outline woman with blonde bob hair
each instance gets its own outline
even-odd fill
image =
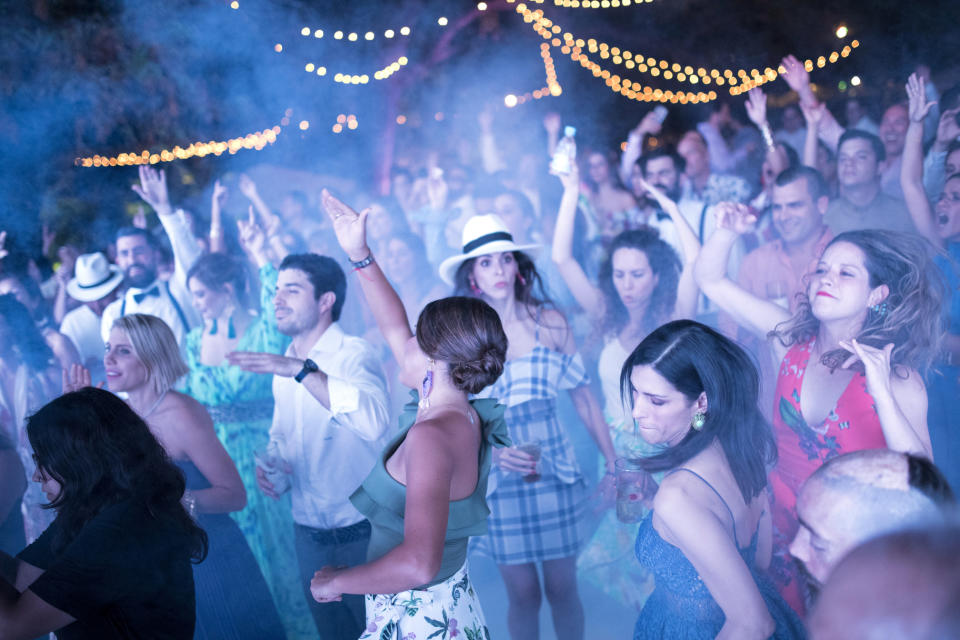
[[[172,331],[163,320],[147,314],[131,314],[117,318],[111,329],[103,361],[109,391],[126,393],[128,404],[145,422],[186,478],[185,505],[208,535],[210,548],[207,560],[194,566],[197,606],[196,638],[283,638],[283,629],[268,588],[242,533],[228,514],[243,508],[246,503],[246,493],[236,467],[216,435],[212,421],[203,406],[192,398],[171,388],[188,370]],[[64,381],[65,392],[90,385],[89,372],[76,365]],[[228,591],[231,598],[221,597]]]

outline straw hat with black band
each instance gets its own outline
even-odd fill
[[[79,256],[76,261],[74,269],[75,276],[69,281],[66,287],[67,293],[76,300],[83,302],[90,302],[98,300],[107,295],[119,286],[123,279],[123,273],[117,266],[109,263],[103,253],[98,252]]]
[[[529,244],[519,245],[514,242],[513,237],[502,220],[494,214],[472,216],[465,224],[462,234],[462,253],[444,260],[439,267],[439,275],[445,282],[451,286],[455,284],[454,279],[457,270],[462,263],[473,258],[496,253],[520,251],[528,254],[537,252],[542,247],[537,244]]]

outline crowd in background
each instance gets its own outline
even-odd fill
[[[387,195],[299,175],[297,189],[285,189],[284,171],[265,167],[211,188],[209,211],[177,209],[163,171],[143,166],[133,189],[145,207],[100,246],[56,245],[47,228],[40,248],[0,230],[0,550],[12,554],[38,539],[54,518],[41,484],[26,482],[38,471],[28,417],[60,394],[99,384],[119,394],[144,422],[186,477],[186,504],[209,538],[209,554],[195,569],[198,635],[209,637],[354,637],[369,632],[372,601],[324,596],[314,572],[328,565],[360,565],[392,548],[369,529],[380,490],[364,481],[404,418],[408,386],[430,396],[426,381],[410,380],[366,271],[376,261],[412,322],[429,303],[453,295],[481,299],[497,312],[508,343],[500,377],[457,387],[501,402],[512,445],[490,452],[487,533],[472,538],[469,551],[491,555],[503,575],[512,638],[535,638],[544,597],[558,638],[584,638],[584,615],[576,583],[586,580],[640,613],[635,637],[668,637],[694,626],[735,637],[802,637],[802,617],[820,638],[879,618],[877,566],[891,561],[906,576],[945,557],[956,567],[956,539],[931,524],[954,502],[949,486],[960,487],[960,295],[960,86],[936,88],[926,67],[911,75],[900,98],[874,114],[853,96],[836,115],[817,99],[802,63],[787,56],[782,76],[797,100],[775,110],[758,88],[741,105],[717,100],[694,129],[670,132],[671,113],[660,107],[647,112],[615,153],[567,131],[557,113],[543,117],[544,146],[519,149],[500,133],[490,112],[479,114],[475,139],[437,148],[398,150]],[[638,460],[660,487],[642,497],[644,519],[625,525],[612,509],[588,525],[590,495],[610,507],[617,459]],[[956,629],[956,573],[923,570],[923,589],[955,598],[949,603],[895,612],[909,629]],[[863,617],[817,605],[841,588],[862,594]],[[584,427],[596,443],[598,462],[577,460],[568,433]],[[337,222],[344,215],[365,222],[365,245],[353,244]],[[458,575],[445,561],[417,585]],[[699,620],[667,615],[699,599]],[[347,500],[361,484],[371,496],[366,510]],[[896,535],[850,550],[896,528],[932,526]],[[449,523],[475,536],[475,517]],[[574,411],[558,411],[559,391],[567,391]],[[568,167],[553,160],[569,152],[571,137],[577,150]],[[495,421],[473,405],[484,426]]]

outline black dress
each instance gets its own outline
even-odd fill
[[[52,542],[60,523],[58,519],[32,544],[18,554],[18,558],[45,571],[29,588],[42,600],[74,617],[76,621],[56,632],[60,640],[139,638],[190,640],[193,634],[195,619],[194,586],[190,556],[192,539],[181,529],[151,517],[142,505],[127,500],[106,508],[85,525],[72,542],[58,554],[53,553]]]

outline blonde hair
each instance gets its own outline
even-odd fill
[[[179,347],[172,331],[164,321],[157,317],[145,314],[130,314],[116,319],[112,327],[125,331],[138,358],[147,370],[148,378],[157,393],[162,393],[171,388],[176,381],[190,371],[183,359]]]

